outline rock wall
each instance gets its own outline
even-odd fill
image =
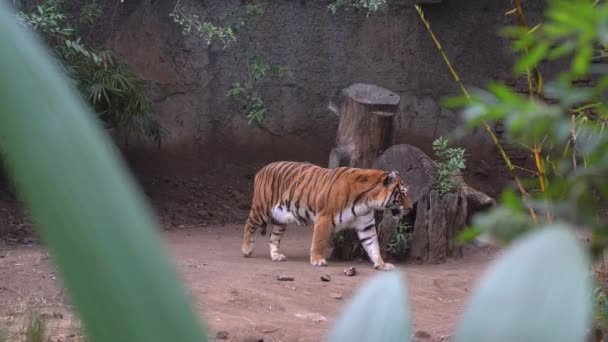
[[[328,100],[339,90],[355,82],[373,83],[397,92],[403,96],[395,134],[396,143],[413,144],[429,154],[432,140],[438,135],[448,133],[461,122],[457,114],[439,107],[438,101],[445,96],[458,93],[458,88],[410,1],[393,1],[393,10],[368,17],[361,13],[345,12],[332,16],[327,9],[328,1],[281,0],[263,1],[265,13],[249,30],[239,33],[236,45],[228,50],[207,46],[203,39],[182,34],[169,15],[177,1],[130,0],[115,6],[110,30],[105,30],[105,44],[120,51],[140,74],[153,83],[155,105],[166,133],[161,150],[146,142],[130,140],[127,154],[143,154],[148,158],[166,154],[190,156],[191,160],[230,159],[268,160],[285,158],[326,163],[329,150],[335,141],[338,118],[327,110]],[[516,18],[503,15],[512,6],[509,0],[453,2],[445,0],[437,4],[426,6],[425,11],[434,31],[466,86],[481,86],[488,80],[509,81],[512,61],[506,40],[498,37],[497,30],[502,25],[515,23]],[[269,111],[262,126],[250,125],[226,95],[231,83],[246,79],[246,63],[243,54],[262,53],[270,63],[286,66],[291,73],[287,78],[265,82],[259,89]],[[181,0],[180,5],[189,13],[216,18],[242,4],[241,0],[219,1]],[[462,142],[477,149],[470,159],[483,161],[493,167],[495,152],[486,132],[479,132]],[[544,1],[527,1],[525,10],[530,22],[536,23]]]

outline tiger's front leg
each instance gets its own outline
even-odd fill
[[[331,217],[321,217],[315,222],[314,227],[310,255],[310,263],[314,266],[327,266],[327,262],[325,258],[326,249],[331,236],[332,228]]]
[[[374,265],[374,269],[385,271],[394,270],[394,264],[384,262],[382,257],[380,251],[375,224],[375,220],[372,211],[371,215],[366,216],[366,219],[360,220],[356,224],[355,228],[360,241]]]

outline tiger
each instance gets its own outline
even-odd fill
[[[288,224],[294,223],[300,226],[314,225],[310,253],[310,264],[314,266],[328,266],[325,254],[332,233],[347,228],[354,228],[362,245],[376,270],[393,270],[395,265],[383,261],[380,251],[374,217],[375,211],[390,210],[394,218],[399,219],[412,209],[412,201],[408,193],[408,188],[397,171],[386,172],[382,170],[347,167],[339,167],[335,169],[324,168],[308,162],[279,161],[268,164],[258,171],[255,176],[251,208],[244,227],[242,250],[243,256],[250,257],[254,250],[254,234],[259,228],[261,235],[265,235],[268,224],[272,226],[269,243],[271,261],[286,261],[286,256],[279,251],[280,242]]]

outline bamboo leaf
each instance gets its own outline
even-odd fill
[[[542,59],[546,57],[548,51],[550,46],[549,42],[545,41],[541,41],[529,51],[526,55],[519,59],[515,66],[515,72],[519,74],[525,73],[526,71],[531,69],[535,67]]]
[[[593,49],[588,43],[579,47],[578,51],[575,55],[574,59],[572,62],[572,69],[575,75],[581,76],[586,74],[589,68],[593,53]]]

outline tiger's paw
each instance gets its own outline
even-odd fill
[[[272,261],[279,262],[286,261],[287,259],[285,255],[280,253],[274,253],[270,255],[272,256],[271,257]]]
[[[310,260],[311,265],[319,267],[326,267],[328,264],[325,258],[311,257]]]
[[[395,267],[393,264],[389,263],[385,263],[377,265],[376,266],[375,264],[374,269],[382,271],[391,271],[395,269]]]
[[[242,248],[242,252],[244,257],[249,257],[252,255],[254,248],[253,244],[249,244],[251,245],[243,245]]]

